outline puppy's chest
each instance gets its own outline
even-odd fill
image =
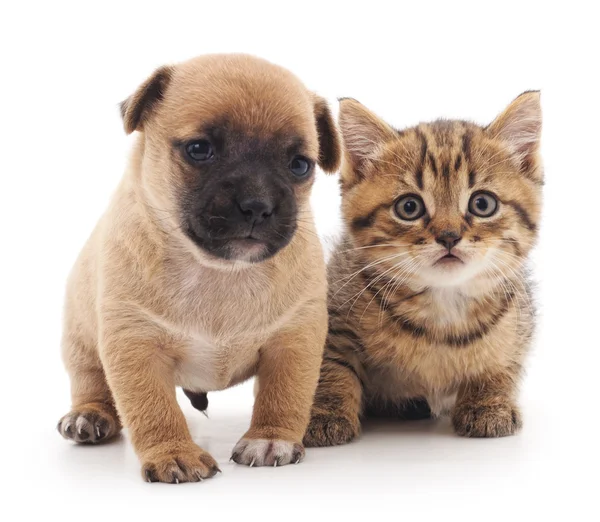
[[[250,340],[242,346],[228,345],[220,345],[206,336],[196,335],[182,343],[179,358],[176,364],[175,375],[176,385],[192,391],[208,391],[224,389],[248,378],[254,374],[258,361],[258,343],[254,343]]]
[[[178,301],[178,317],[185,317],[185,321],[178,323],[177,334],[181,340],[176,372],[176,384],[192,391],[207,391],[223,389],[238,383],[254,375],[257,367],[260,348],[285,322],[293,308],[293,303],[280,299],[278,307],[268,306],[270,301],[266,285],[258,287],[233,283],[229,286],[218,288],[212,287],[209,291],[200,284],[192,285],[193,290],[180,293],[183,298]]]
[[[175,287],[173,302],[176,308],[174,319],[187,325],[197,338],[207,337],[216,340],[217,344],[228,344],[236,339],[262,335],[266,331],[272,329],[295,303],[291,293],[284,295],[273,288],[270,280],[262,276],[243,278],[235,275],[230,278],[222,277],[217,281],[212,281],[203,274],[191,272]]]

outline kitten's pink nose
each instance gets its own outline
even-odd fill
[[[443,231],[435,238],[436,242],[446,247],[450,251],[462,238],[458,233],[451,231]]]

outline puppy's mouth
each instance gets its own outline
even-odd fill
[[[292,234],[276,234],[276,238],[263,237],[263,234],[258,234],[253,231],[246,235],[226,236],[217,237],[207,234],[207,236],[197,234],[193,227],[188,227],[186,233],[191,240],[204,251],[214,257],[225,260],[234,261],[243,261],[254,263],[263,261],[271,257],[288,244],[291,239]]]
[[[268,244],[266,240],[256,237],[252,235],[248,235],[248,236],[236,238],[236,237],[226,240],[233,246],[237,248],[246,249],[258,249],[262,247],[266,248]]]
[[[232,242],[236,242],[243,245],[246,244],[250,246],[257,244],[266,244],[266,241],[262,239],[249,235],[247,236],[238,238],[231,238],[230,241]]]

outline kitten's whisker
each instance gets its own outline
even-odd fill
[[[367,289],[375,284],[391,270],[395,268],[396,264],[389,269],[380,274],[375,278],[371,278],[367,284],[360,290],[355,294],[339,306],[338,309],[342,308],[346,304],[351,300],[354,299],[354,300],[348,312],[348,316],[351,311],[354,305],[361,296]],[[400,256],[395,256],[395,258],[402,257]]]
[[[338,288],[334,296],[358,275],[363,271],[395,258],[403,256],[408,254],[408,252],[403,252],[401,253],[397,253],[387,257],[381,258],[359,269],[351,274],[331,283],[332,286],[347,279],[348,280],[342,287]]]
[[[393,270],[396,270],[395,274],[399,271],[402,273],[402,270],[405,270],[405,265],[410,265],[416,260],[410,259],[399,262],[390,269],[383,273],[379,279],[372,284],[376,284],[377,281],[388,273]],[[359,320],[360,323],[367,309],[379,293],[386,288],[395,281],[396,275],[393,275],[390,279],[383,287],[376,292],[367,305],[364,310]],[[363,291],[367,289],[371,285],[367,285]],[[355,301],[350,308],[350,312],[356,301]]]

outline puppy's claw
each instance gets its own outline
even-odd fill
[[[249,463],[249,467],[253,467],[255,463],[256,459],[257,458],[253,458],[250,464]]]

